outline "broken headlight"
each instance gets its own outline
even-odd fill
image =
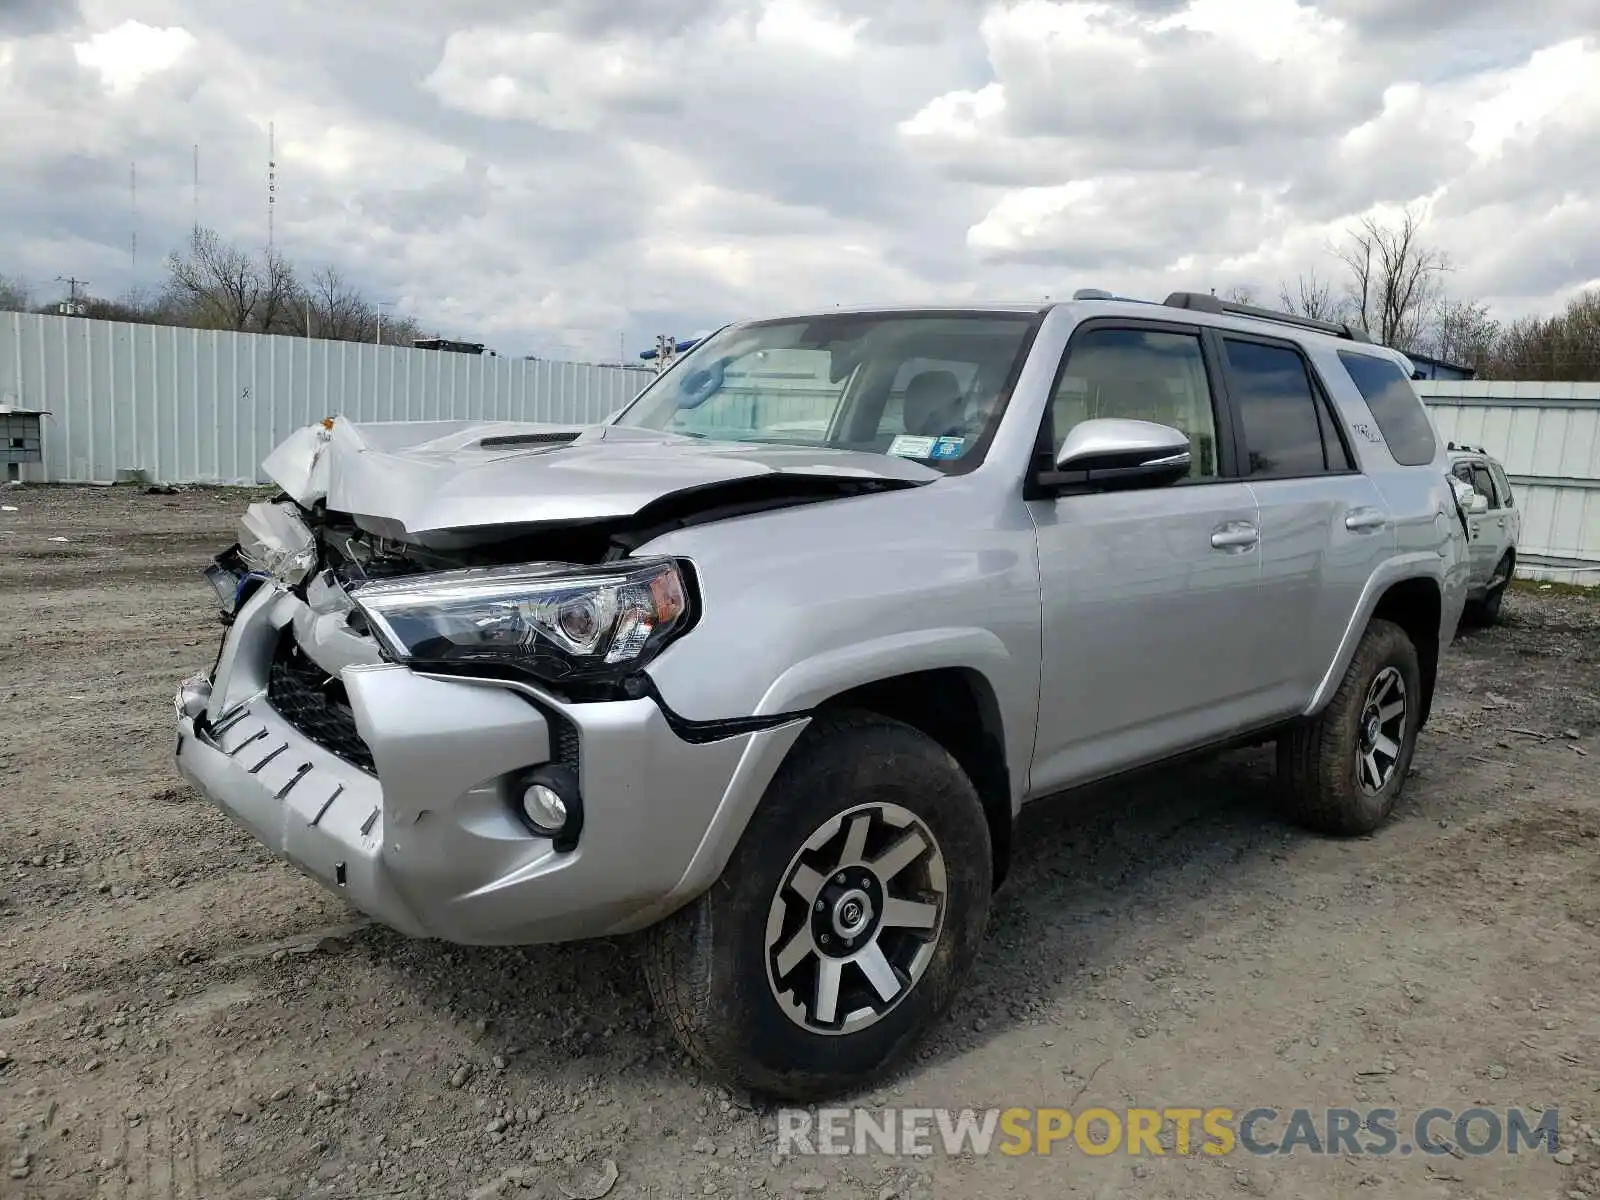
[[[550,682],[603,680],[639,668],[688,625],[689,606],[684,576],[677,563],[666,558],[589,565],[545,564],[443,571],[421,576],[363,583],[351,595],[390,659],[415,666],[476,664],[519,668]]]

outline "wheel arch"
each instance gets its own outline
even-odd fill
[[[850,710],[867,711],[914,727],[946,750],[971,780],[979,796],[990,832],[994,886],[998,889],[1005,876],[1010,857],[1014,807],[1011,773],[1006,751],[1005,728],[999,697],[983,672],[971,667],[941,667],[899,674],[862,683],[825,698],[816,708],[821,711]]]
[[[1435,689],[1440,654],[1444,608],[1444,597],[1437,556],[1430,555],[1431,562],[1411,563],[1397,559],[1370,580],[1349,623],[1334,661],[1330,665],[1304,714],[1312,718],[1330,703],[1372,619],[1384,619],[1401,627],[1417,649],[1423,694],[1418,728],[1428,720]]]
[[[1429,578],[1414,577],[1392,584],[1379,599],[1372,614],[1372,619],[1383,619],[1399,625],[1416,648],[1423,692],[1419,717],[1419,728],[1427,723],[1434,695],[1440,651],[1440,626],[1443,604],[1442,592],[1437,582]]]

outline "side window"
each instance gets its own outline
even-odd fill
[[[1336,452],[1330,457],[1324,442],[1324,416],[1320,411],[1301,354],[1289,348],[1225,339],[1229,376],[1229,393],[1242,426],[1248,457],[1248,475],[1294,477],[1344,469],[1347,461],[1341,444],[1331,429],[1325,431]]]
[[[1514,508],[1514,500],[1509,480],[1501,464],[1497,463],[1491,463],[1491,469],[1499,494],[1502,508]]]
[[[1488,468],[1484,465],[1475,463],[1472,467],[1472,483],[1475,489],[1487,498],[1491,508],[1500,507],[1492,477]]]
[[[1191,448],[1190,478],[1213,478],[1218,475],[1216,429],[1212,399],[1198,334],[1132,329],[1093,329],[1074,340],[1052,400],[1051,413],[1054,450],[1058,455],[1069,431],[1081,421],[1096,418],[1119,418],[1151,421],[1179,429],[1189,436]]]
[[[1433,461],[1437,448],[1433,428],[1421,401],[1403,371],[1393,362],[1370,355],[1340,351],[1340,360],[1371,411],[1396,463],[1410,466],[1424,465]]]

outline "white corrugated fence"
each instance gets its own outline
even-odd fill
[[[301,338],[118,323],[69,317],[0,313],[0,407],[45,410],[42,463],[22,467],[23,480],[108,482],[136,469],[161,482],[262,483],[257,464],[289,433],[325,416],[342,414],[353,420],[503,419],[582,423],[601,420],[631,399],[653,376],[648,369],[506,358]]]
[[[1501,461],[1513,485],[1514,504],[1522,510],[1522,531],[1517,574],[1524,577],[1593,585],[1600,584],[1600,383],[1549,383],[1518,381],[1425,381],[1416,385],[1428,406],[1440,435],[1449,441],[1482,448]]]

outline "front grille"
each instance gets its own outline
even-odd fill
[[[358,730],[342,683],[329,675],[299,651],[290,632],[286,630],[269,672],[268,703],[284,719],[310,740],[366,773],[376,775],[375,764],[370,750]]]

